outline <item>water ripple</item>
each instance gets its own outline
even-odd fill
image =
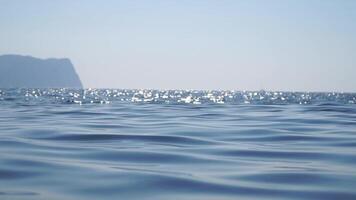
[[[309,200],[342,199],[356,199],[356,98],[355,94],[345,93],[272,92],[264,91],[215,91],[95,89],[76,90],[64,89],[0,89],[0,199],[80,199],[215,199],[238,199],[249,200],[266,199]]]

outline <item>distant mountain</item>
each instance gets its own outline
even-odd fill
[[[0,88],[64,88],[81,88],[83,87],[79,77],[76,72],[70,60],[65,58],[63,59],[43,59],[35,58],[30,56],[10,55],[2,55],[0,58]]]

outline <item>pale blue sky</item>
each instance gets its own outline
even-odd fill
[[[352,0],[225,0],[144,0],[138,1],[130,0],[0,0],[0,54],[15,54],[30,55],[41,58],[54,57],[67,57],[71,59],[86,87],[188,89],[290,90],[307,91],[356,91],[356,1]]]

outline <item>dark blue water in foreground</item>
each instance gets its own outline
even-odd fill
[[[0,92],[0,199],[41,199],[45,200],[80,199],[241,199],[321,199],[356,199],[356,94],[338,93],[297,93],[275,92],[199,91],[110,90],[20,89],[2,90]]]

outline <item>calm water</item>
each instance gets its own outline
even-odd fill
[[[356,94],[336,93],[286,93],[280,92],[196,91],[109,90],[23,89],[1,90],[0,91],[0,199],[134,199],[271,199],[356,199]]]

